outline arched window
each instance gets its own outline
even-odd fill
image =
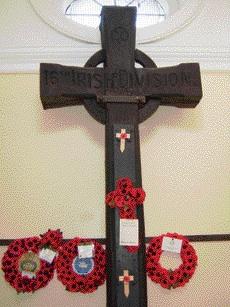
[[[199,13],[201,9],[203,0],[116,0],[48,0],[44,1],[38,0],[29,0],[38,14],[49,24],[57,30],[71,37],[92,43],[100,44],[100,32],[98,28],[100,20],[99,16],[103,5],[132,6],[137,6],[137,26],[136,39],[137,43],[144,43],[149,42],[163,38],[177,31],[190,23]]]
[[[65,15],[72,20],[80,24],[97,28],[100,22],[100,15],[101,9],[103,5],[118,6],[137,6],[137,20],[136,24],[137,28],[141,28],[159,23],[160,22],[164,21],[168,12],[168,8],[167,1],[149,0],[113,0],[109,1],[97,0],[92,0],[88,1],[82,0],[70,0],[65,10]]]

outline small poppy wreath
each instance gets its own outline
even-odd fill
[[[195,250],[189,242],[189,240],[183,236],[176,233],[166,233],[168,234],[155,237],[150,241],[146,256],[146,266],[147,274],[150,278],[153,281],[160,284],[164,288],[170,289],[172,288],[183,287],[190,279],[194,273],[197,265],[197,256]],[[174,270],[168,270],[162,267],[159,262],[162,251],[162,242],[164,236],[182,240],[182,245],[180,255],[182,260],[182,264],[178,268]]]
[[[136,210],[137,206],[139,206],[143,204],[146,195],[143,189],[139,187],[138,188],[134,187],[132,182],[130,178],[126,177],[122,178],[120,178],[116,183],[116,189],[113,191],[109,192],[106,196],[106,197],[105,201],[108,206],[112,208],[118,208],[119,210],[119,215],[121,219],[136,219]],[[138,251],[138,246],[126,246],[126,248],[129,252],[134,253]]]
[[[82,239],[77,237],[71,240],[70,240],[63,245],[60,251],[56,262],[57,276],[60,281],[66,286],[66,290],[73,292],[89,293],[93,292],[101,285],[105,282],[106,274],[106,260],[105,251],[101,244],[100,244],[94,240]],[[74,264],[78,259],[78,246],[84,244],[91,244],[91,242],[94,246],[94,255],[93,259],[89,258],[86,263],[86,268],[89,263],[91,268],[87,273],[83,274],[77,273],[74,268]]]
[[[54,231],[48,230],[45,234],[38,236],[14,240],[9,246],[3,257],[2,262],[2,269],[4,272],[6,281],[10,283],[10,285],[16,289],[18,293],[23,292],[33,292],[41,288],[46,286],[53,277],[55,268],[55,259],[50,263],[44,260],[39,258],[40,251],[44,248],[49,248],[53,250],[57,251],[61,243],[62,239],[62,233],[58,230]]]

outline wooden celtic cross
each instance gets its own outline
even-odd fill
[[[164,68],[157,68],[155,64],[150,58],[140,51],[135,49],[135,31],[136,7],[107,7],[102,9],[100,28],[101,32],[102,50],[93,55],[87,62],[84,68],[65,66],[54,64],[41,64],[40,71],[41,100],[45,109],[74,105],[83,104],[92,117],[101,123],[105,124],[106,134],[106,192],[114,191],[116,180],[122,177],[130,177],[136,186],[141,188],[141,167],[138,125],[152,115],[160,105],[166,105],[189,108],[196,106],[202,97],[202,93],[199,64],[195,63],[189,64],[181,64],[177,66]],[[140,246],[138,252],[132,254],[123,246],[119,245],[119,234],[120,222],[118,209],[106,206],[106,240],[107,262],[107,306],[114,307],[124,307],[128,306],[137,307],[147,307],[146,275],[145,270],[145,233],[143,209],[140,205],[136,213],[139,223],[139,238]],[[124,293],[124,283],[120,281],[125,272],[129,272],[132,277],[132,282],[125,281],[125,285],[129,290]],[[142,68],[135,68],[135,62],[140,64]],[[96,67],[103,62],[103,67]]]

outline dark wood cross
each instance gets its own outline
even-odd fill
[[[141,167],[138,125],[152,115],[160,105],[165,105],[188,108],[193,108],[198,104],[202,96],[201,82],[199,64],[195,63],[189,64],[182,64],[172,67],[158,68],[150,58],[140,51],[135,49],[135,31],[136,7],[108,7],[102,8],[100,29],[101,33],[102,49],[92,56],[87,62],[84,68],[65,66],[54,64],[40,64],[40,84],[41,98],[44,109],[83,104],[92,117],[101,123],[105,124],[106,136],[106,192],[114,191],[116,180],[122,177],[130,177],[136,187],[141,187],[142,183],[141,174]],[[145,233],[143,209],[140,205],[136,213],[139,223],[139,238],[140,246],[138,252],[132,254],[123,246],[119,246],[119,210],[106,206],[106,224],[107,276],[107,306],[114,307],[143,307],[147,306],[147,298],[145,264]],[[124,285],[118,279],[127,270],[134,279],[129,286],[129,296],[124,295]],[[135,68],[135,63],[139,63],[141,68]],[[96,67],[102,63],[104,67]]]

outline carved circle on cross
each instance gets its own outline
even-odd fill
[[[123,45],[128,41],[129,37],[129,33],[126,29],[121,26],[114,28],[111,32],[111,36],[112,40],[116,42],[120,45]]]
[[[98,104],[97,100],[93,98],[85,98],[84,101],[85,101],[84,105],[89,114],[96,120],[104,125],[106,121],[106,112],[105,108]],[[160,100],[151,98],[147,100],[147,102],[144,106],[139,109],[139,123],[143,122],[153,114],[157,109],[160,103]],[[140,64],[143,68],[155,68],[157,67],[153,60],[140,50],[136,49],[135,52],[135,62]],[[93,55],[92,55],[86,63],[84,67],[96,67],[100,64],[105,63],[106,58],[105,54],[103,50],[100,50]]]

